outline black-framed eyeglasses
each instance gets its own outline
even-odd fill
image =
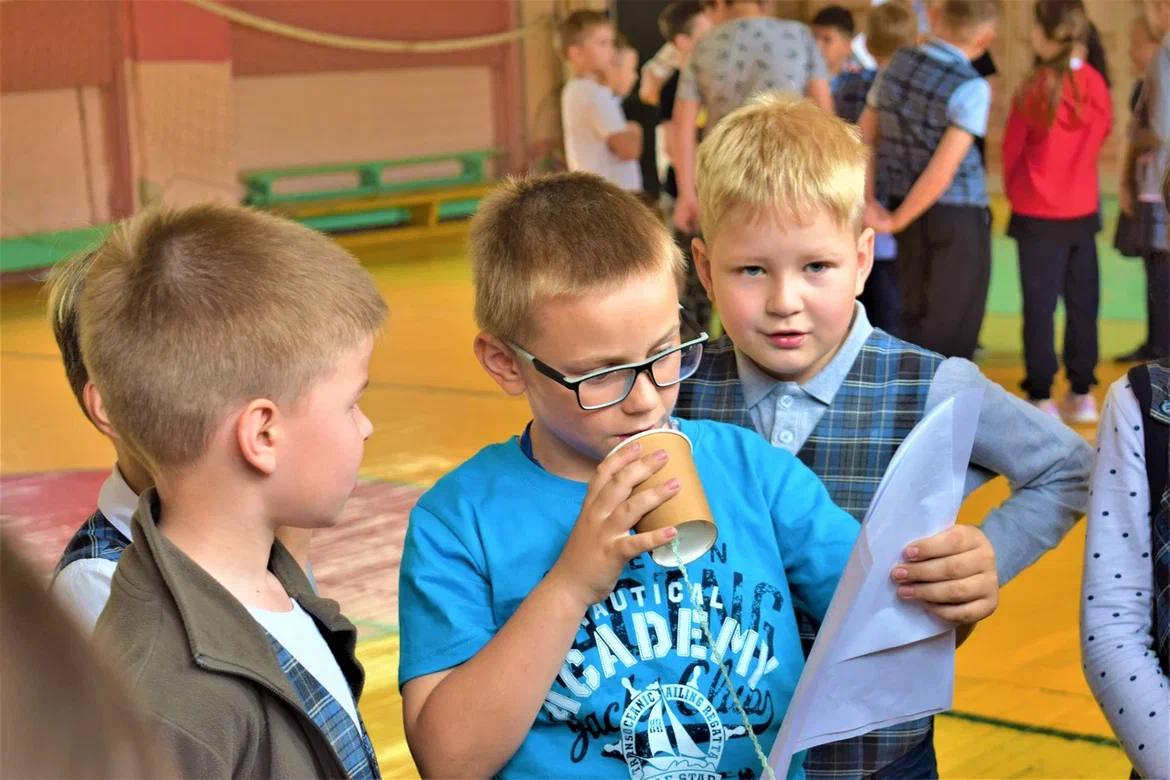
[[[579,376],[568,376],[558,371],[515,343],[506,342],[518,355],[531,363],[537,371],[575,393],[579,407],[588,412],[620,404],[627,398],[641,373],[647,373],[657,388],[668,388],[694,375],[702,359],[702,345],[710,337],[683,311],[681,315],[684,332],[688,330],[699,335],[654,355],[643,362],[627,364],[600,369]]]

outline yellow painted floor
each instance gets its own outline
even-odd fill
[[[1128,765],[1092,699],[1081,675],[1077,634],[1077,610],[1084,529],[1079,526],[1063,544],[1003,590],[999,612],[981,626],[959,652],[955,715],[938,718],[937,742],[942,775],[947,778],[1005,777],[1100,778],[1128,776]],[[524,402],[503,396],[481,371],[470,352],[474,330],[470,276],[459,238],[360,252],[391,306],[391,325],[375,351],[371,367],[371,385],[363,405],[376,430],[367,445],[363,475],[425,486],[484,445],[516,433],[527,419]],[[43,311],[43,300],[36,286],[7,284],[0,289],[0,468],[3,475],[78,468],[107,469],[113,456],[109,446],[85,421],[69,392]],[[361,705],[387,778],[416,776],[404,743],[396,684],[397,636],[393,633],[363,642],[359,651],[367,666],[369,684]],[[992,350],[984,363],[993,379],[1013,389],[1022,372],[1017,355]],[[1001,479],[968,499],[962,519],[972,522],[1007,494]],[[1137,343],[1137,323],[1105,323],[1105,353]],[[1102,362],[1100,394],[1121,370]],[[990,318],[985,333],[1017,327],[1010,321]]]

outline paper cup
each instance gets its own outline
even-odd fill
[[[612,450],[610,455],[634,442],[641,442],[644,454],[649,454],[661,449],[668,453],[670,459],[661,469],[635,488],[634,494],[660,485],[672,478],[679,479],[680,490],[656,509],[644,516],[634,529],[639,533],[671,526],[676,528],[680,559],[685,564],[699,558],[714,545],[718,532],[693,460],[693,443],[684,433],[671,429],[654,429],[630,437]],[[677,563],[671,544],[667,544],[651,551],[651,558],[662,567],[673,567]]]

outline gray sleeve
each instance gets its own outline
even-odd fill
[[[807,61],[807,71],[806,82],[814,80],[830,80],[827,65],[809,27],[801,24],[801,35],[805,50],[805,54]]]
[[[1056,419],[1040,411],[983,376],[972,362],[952,357],[939,366],[928,395],[928,410],[964,389],[979,385],[985,390],[966,486],[966,494],[998,475],[1008,479],[1011,496],[988,514],[980,525],[996,552],[998,580],[1002,587],[1049,549],[1055,547],[1085,511],[1088,498],[1088,483],[1092,465],[1092,451],[1083,438]]]
[[[1159,48],[1149,71],[1151,104],[1150,109],[1150,120],[1152,128],[1165,145],[1170,141],[1170,50],[1163,44]]]
[[[696,50],[681,69],[675,97],[676,101],[681,100],[696,101],[702,103],[697,81],[697,61],[700,53]]]

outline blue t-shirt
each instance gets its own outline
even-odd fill
[[[610,595],[588,611],[529,734],[499,776],[507,777],[655,777],[667,770],[670,777],[759,777],[761,768],[693,611],[680,571],[659,566],[644,554],[627,564]],[[858,533],[858,522],[833,504],[822,484],[805,465],[748,429],[708,421],[679,421],[680,429],[693,440],[696,464],[720,533],[712,550],[688,566],[696,603],[708,612],[712,635],[765,752],[774,741],[804,663],[792,604],[819,618],[824,615]],[[420,676],[454,667],[470,659],[491,639],[554,564],[574,526],[587,485],[552,475],[524,456],[517,438],[484,449],[424,493],[411,516],[400,570],[400,685]],[[790,777],[802,777],[798,762]]]

